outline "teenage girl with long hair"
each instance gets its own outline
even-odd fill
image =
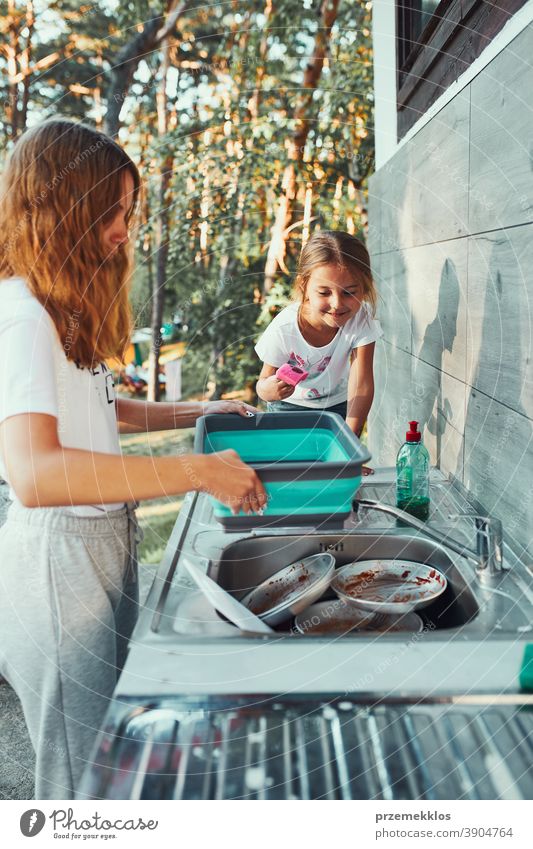
[[[72,798],[111,697],[137,615],[136,523],[131,502],[194,490],[210,492],[237,512],[259,511],[267,501],[257,474],[231,450],[208,456],[121,456],[117,432],[189,427],[205,412],[232,412],[247,415],[254,409],[234,402],[158,404],[116,398],[107,359],[122,356],[130,338],[128,230],[140,191],[139,173],[127,154],[113,140],[83,125],[64,120],[51,120],[25,132],[15,145],[4,171],[0,197],[0,475],[8,481],[13,502],[0,533],[0,671],[19,694],[36,756],[36,798]]]

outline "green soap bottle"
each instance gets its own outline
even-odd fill
[[[429,493],[429,473],[430,463],[428,451],[422,443],[417,421],[412,421],[406,435],[406,441],[402,446],[397,456],[396,466],[397,478],[397,507],[422,520],[428,519],[430,502]]]

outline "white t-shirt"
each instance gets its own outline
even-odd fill
[[[293,394],[287,399],[289,403],[311,408],[329,407],[347,400],[347,392],[351,350],[373,342],[381,337],[382,332],[379,322],[373,319],[369,308],[364,302],[353,318],[340,328],[331,342],[324,347],[314,347],[305,340],[298,327],[298,312],[300,304],[295,302],[283,309],[265,330],[255,347],[256,352],[263,362],[278,368],[285,363],[299,367],[309,372],[309,376],[297,385]]]
[[[114,383],[112,374],[104,363],[91,370],[68,360],[52,320],[21,278],[0,279],[0,422],[9,417],[25,413],[41,413],[53,416],[57,419],[59,441],[63,446],[110,454],[121,454],[116,416]],[[108,511],[124,507],[123,503],[68,506],[68,512],[84,516],[101,515],[102,510]],[[0,476],[9,481],[0,454]],[[10,495],[13,500],[19,501],[11,488]]]

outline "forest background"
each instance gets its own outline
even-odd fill
[[[160,327],[174,325],[174,338],[184,342],[183,397],[212,397],[241,393],[252,401],[259,364],[252,346],[262,330],[288,298],[299,253],[314,227],[345,229],[364,238],[366,227],[366,184],[373,169],[371,3],[358,0],[232,0],[210,4],[189,0],[148,3],[144,0],[97,0],[88,3],[3,0],[0,4],[0,94],[3,106],[0,117],[0,162],[25,127],[57,114],[80,119],[116,137],[140,166],[144,187],[140,220],[135,235],[137,261],[131,296],[136,326],[152,327],[149,398],[158,399],[158,360],[163,339]]]

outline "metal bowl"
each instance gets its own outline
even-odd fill
[[[295,618],[295,628],[302,635],[342,635],[354,630],[369,632],[391,633],[402,632],[421,632],[423,628],[423,620],[415,612],[396,616],[391,614],[378,614],[358,608],[355,604],[340,599],[320,601],[307,608]]]
[[[367,612],[359,609],[353,604],[340,599],[322,601],[309,606],[295,618],[295,628],[302,635],[341,635],[349,632],[354,629],[370,627],[370,621],[376,618],[374,612]]]
[[[379,613],[403,614],[428,605],[445,591],[447,584],[447,580],[444,575],[430,565],[400,560],[370,560],[351,563],[337,571],[331,585],[338,597],[364,610]]]
[[[421,617],[413,612],[397,615],[382,613],[384,614],[375,614],[369,621],[364,630],[382,633],[387,633],[406,632],[419,633],[424,630],[424,623]]]
[[[241,603],[271,626],[277,625],[299,614],[319,598],[329,586],[335,570],[335,557],[329,553],[310,556],[294,563],[277,572],[241,599]]]

